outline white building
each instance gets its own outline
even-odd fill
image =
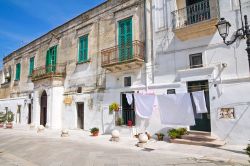
[[[239,28],[241,28],[241,24],[238,0],[164,0],[154,0],[153,6],[154,54],[152,65],[152,84],[164,83],[166,88],[158,88],[160,93],[166,92],[170,90],[169,92],[190,92],[200,90],[206,90],[207,107],[211,110],[209,114],[200,114],[196,115],[196,126],[190,128],[194,130],[208,131],[226,141],[230,143],[247,143],[250,137],[250,133],[248,130],[250,126],[249,118],[250,114],[249,106],[250,102],[250,74],[248,58],[246,50],[246,39],[239,40],[230,46],[226,46],[216,29],[215,25],[220,17],[223,17],[232,24],[230,36]],[[250,16],[250,0],[242,0],[242,13]],[[220,115],[223,113],[228,113],[228,111],[232,113],[229,117]]]

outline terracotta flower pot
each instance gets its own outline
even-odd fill
[[[6,124],[6,128],[11,129],[13,128],[13,124],[10,122]]]
[[[92,136],[98,136],[99,132],[94,132],[93,131]]]
[[[4,123],[0,123],[0,128],[3,128],[4,127]]]

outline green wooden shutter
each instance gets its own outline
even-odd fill
[[[88,35],[84,36],[79,38],[79,49],[78,58],[78,62],[86,62],[88,59]]]
[[[57,55],[57,46],[53,46],[55,47],[51,47],[47,52],[46,59],[46,70],[47,74],[49,72],[54,72],[56,71]]]
[[[126,34],[127,32],[126,36],[126,40],[127,38],[126,43],[126,47],[127,57],[128,59],[132,59],[133,57],[132,52],[133,54],[132,48],[133,50],[132,39],[133,41],[132,36],[132,18],[130,18],[126,23]]]
[[[85,36],[84,39],[84,52],[83,50],[84,54],[84,58],[83,56],[85,62],[86,61],[88,60],[88,36]]]
[[[15,80],[20,80],[21,66],[21,64],[19,63],[17,64],[16,65],[16,76]]]
[[[78,62],[82,62],[83,60],[83,38],[79,38],[79,49],[78,58]]]
[[[46,56],[46,71],[47,73],[51,71],[50,69],[51,63],[50,49],[49,51],[48,49]]]
[[[29,71],[29,75],[32,75],[32,73],[34,69],[34,57],[32,57],[31,59],[30,57],[30,62]]]
[[[52,51],[51,56],[51,65],[52,69],[51,67],[52,71],[52,72],[56,72],[56,68],[57,54],[57,46],[53,46],[55,47],[51,48],[51,53]]]
[[[133,54],[132,41],[132,18],[128,18],[130,19],[121,20],[119,23],[118,34],[119,56],[119,61],[122,61],[127,60],[133,58]]]

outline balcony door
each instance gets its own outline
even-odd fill
[[[118,35],[119,55],[119,61],[121,61],[128,60],[133,58],[133,53],[132,55],[133,50],[132,43],[132,18],[130,18],[123,20],[119,21]]]
[[[187,24],[193,24],[202,21],[210,19],[210,13],[209,0],[186,0],[187,20]]]
[[[57,46],[55,46],[51,47],[47,52],[46,59],[46,71],[47,73],[54,72],[56,71],[56,67],[57,55]]]

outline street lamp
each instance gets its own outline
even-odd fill
[[[244,24],[243,22],[242,15],[241,4],[241,0],[239,0],[240,9],[241,19],[242,27],[240,28],[235,32],[233,40],[229,41],[226,41],[226,37],[227,38],[229,33],[229,29],[231,25],[228,21],[225,20],[225,18],[221,18],[217,24],[216,26],[221,37],[222,37],[223,41],[226,45],[230,45],[234,43],[238,38],[247,38],[246,45],[247,43],[247,47],[246,50],[248,54],[249,68],[250,70],[250,29],[248,24],[247,15],[244,15]]]

